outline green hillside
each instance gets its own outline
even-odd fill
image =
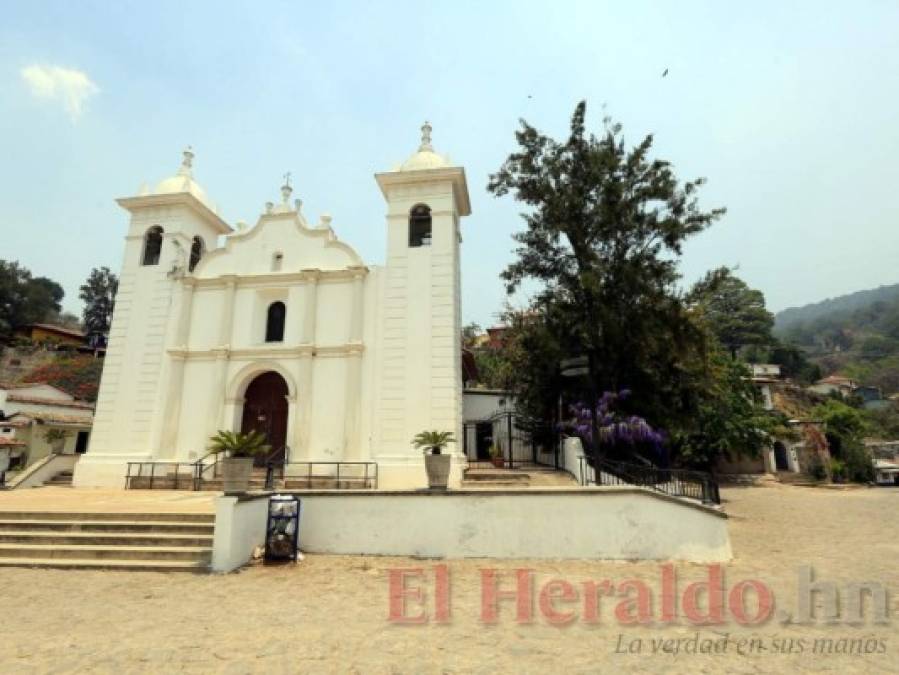
[[[887,395],[899,391],[899,284],[860,292],[801,307],[785,310],[776,316],[775,333],[780,339],[800,345],[825,374],[837,372],[854,378],[865,384],[879,386]]]

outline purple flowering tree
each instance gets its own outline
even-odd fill
[[[617,393],[605,391],[597,405],[596,412],[598,435],[598,447],[605,454],[616,456],[630,455],[639,450],[647,450],[654,454],[656,462],[662,461],[665,436],[661,430],[654,429],[644,418],[634,415],[625,415],[617,409],[619,403],[630,395],[630,390],[623,390]],[[579,437],[588,453],[593,446],[592,418],[589,404],[579,403],[570,406],[571,419],[561,425],[562,432],[568,435]]]

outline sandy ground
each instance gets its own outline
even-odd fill
[[[426,569],[429,609],[433,614],[433,570],[441,561],[363,557],[309,556],[296,567],[255,567],[227,576],[173,574],[0,569],[0,671],[14,673],[76,672],[367,673],[590,673],[623,671],[664,673],[899,672],[899,601],[899,541],[894,528],[899,490],[889,488],[841,491],[779,486],[724,489],[736,559],[724,567],[727,588],[742,579],[759,579],[775,594],[776,616],[761,626],[741,626],[729,615],[723,625],[696,627],[679,610],[677,622],[622,627],[613,613],[621,598],[602,599],[598,625],[578,619],[565,626],[552,626],[540,612],[537,600],[532,624],[516,623],[514,602],[502,602],[498,624],[486,626],[480,619],[481,569],[493,567],[503,569],[502,588],[512,586],[511,569],[533,568],[537,586],[555,577],[577,584],[586,580],[643,580],[654,592],[653,616],[658,617],[659,564],[651,563],[609,563],[585,561],[448,561],[451,617],[445,624],[404,625],[388,622],[389,569],[417,567]],[[817,577],[836,582],[879,581],[889,587],[890,624],[784,626],[777,616],[796,609],[797,567],[812,564]],[[703,565],[676,564],[679,589],[708,575]],[[718,648],[719,654],[689,654],[702,645]],[[837,654],[858,648],[871,654]],[[572,604],[580,616],[584,607]]]

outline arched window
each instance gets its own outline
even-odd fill
[[[283,342],[286,312],[286,308],[283,302],[277,301],[269,305],[267,313],[266,331],[265,342]]]
[[[274,272],[281,271],[282,267],[283,259],[283,253],[279,252],[273,253],[271,269]]]
[[[423,204],[418,204],[411,209],[409,220],[409,247],[429,246],[431,242],[432,226],[431,211],[429,207]]]
[[[190,253],[189,266],[189,271],[192,272],[201,259],[205,251],[205,245],[203,239],[196,235],[193,239]]]
[[[157,225],[150,228],[146,233],[144,239],[144,247],[142,259],[142,265],[146,266],[158,264],[160,259],[163,237],[163,228]]]

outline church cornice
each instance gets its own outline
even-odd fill
[[[459,215],[466,216],[471,214],[470,200],[464,168],[460,167],[441,167],[437,168],[408,171],[389,171],[375,174],[375,178],[385,198],[389,200],[389,192],[396,187],[407,185],[417,185],[430,183],[451,182],[453,186],[453,191]]]
[[[184,347],[176,347],[168,350],[168,354],[173,358],[181,360],[215,360],[225,358],[232,360],[247,360],[265,358],[285,358],[318,357],[326,358],[353,357],[361,355],[364,351],[364,345],[360,342],[349,342],[335,345],[324,345],[302,344],[288,347],[280,346],[265,346],[231,349],[225,346],[200,349],[191,349]]]
[[[215,229],[219,234],[229,234],[234,231],[225,221],[192,194],[185,192],[180,193],[154,194],[122,198],[116,200],[117,204],[132,213],[147,208],[171,206],[186,206]]]
[[[237,286],[245,288],[278,286],[327,282],[347,281],[365,277],[370,272],[367,266],[355,266],[337,270],[306,269],[295,272],[276,272],[260,274],[240,275],[223,275],[218,277],[208,278],[184,277],[183,283],[190,286],[203,289],[224,288],[233,283]]]

